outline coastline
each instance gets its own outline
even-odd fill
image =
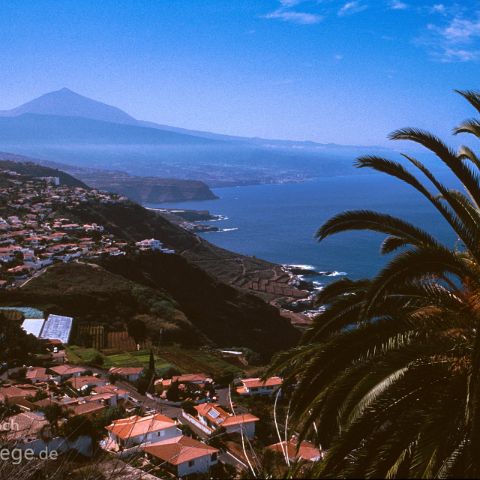
[[[289,264],[274,264],[274,268],[278,271],[274,274],[274,279],[285,286],[281,289],[269,287],[267,279],[261,279],[244,283],[242,278],[237,278],[231,283],[242,289],[251,291],[263,297],[266,293],[274,296],[272,300],[265,299],[294,325],[300,328],[310,325],[313,317],[320,311],[321,307],[317,309],[314,302],[317,292],[323,288],[322,284],[310,277],[329,276],[335,276],[343,272],[318,272],[313,265]],[[197,210],[176,208],[144,207],[153,211],[188,231],[195,233],[222,232],[233,231],[237,228],[227,228],[223,229],[206,225],[201,222],[218,222],[229,219],[224,215],[213,214],[208,210]]]

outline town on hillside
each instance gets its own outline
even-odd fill
[[[248,349],[216,349],[190,350],[176,345],[164,346],[148,341],[137,342],[128,330],[104,331],[102,326],[79,322],[67,311],[44,310],[16,303],[0,307],[0,333],[3,349],[0,354],[0,453],[4,462],[0,464],[0,477],[15,476],[16,466],[78,472],[81,478],[86,469],[97,468],[99,478],[145,479],[154,478],[237,478],[244,476],[262,476],[263,465],[274,465],[278,476],[295,464],[304,473],[323,458],[323,450],[288,428],[288,386],[277,376],[265,376],[261,367],[250,366]],[[170,256],[176,253],[154,238],[128,242],[110,233],[104,224],[79,222],[70,212],[73,207],[88,203],[111,204],[129,201],[125,197],[79,186],[65,186],[55,177],[28,177],[3,169],[0,173],[0,285],[5,293],[17,291],[56,264],[91,262],[99,259],[153,251]],[[81,346],[72,342],[88,336],[90,344]]]
[[[61,210],[90,202],[108,204],[127,201],[126,197],[93,189],[60,185],[59,177],[45,177],[29,178],[10,170],[0,170],[0,201],[3,216],[0,216],[0,288],[11,288],[17,286],[42,273],[45,268],[55,263],[66,263],[80,259],[93,259],[103,256],[116,256],[123,255],[127,252],[152,250],[167,253],[174,253],[172,249],[165,248],[158,239],[146,239],[130,244],[105,232],[104,226],[96,224],[78,224],[73,219],[57,214]]]
[[[215,378],[204,372],[165,372],[160,376],[156,363],[158,358],[151,349],[146,366],[121,366],[101,367],[78,363],[68,345],[73,318],[50,314],[46,320],[26,318],[15,332],[16,318],[40,314],[33,309],[8,307],[1,309],[3,335],[19,338],[17,358],[13,349],[2,354],[12,357],[0,365],[0,442],[3,450],[29,452],[32,456],[42,458],[46,451],[55,456],[54,468],[59,468],[59,461],[79,469],[95,464],[98,471],[107,474],[115,470],[123,472],[123,478],[233,478],[256,471],[251,459],[274,462],[280,466],[294,464],[305,470],[323,458],[324,452],[307,440],[298,441],[294,431],[287,436],[287,419],[283,380],[279,377],[259,377]],[[0,466],[0,475],[6,474],[8,462]],[[21,363],[24,358],[29,358],[28,364]]]

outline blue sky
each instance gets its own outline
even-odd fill
[[[48,91],[66,87],[88,96],[118,106],[138,118],[184,127],[241,135],[310,140],[348,144],[385,144],[388,132],[407,125],[428,128],[440,135],[447,136],[454,124],[474,114],[452,90],[456,88],[480,89],[480,1],[341,0],[0,0],[0,109],[10,108]]]

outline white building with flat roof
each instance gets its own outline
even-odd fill
[[[67,344],[70,336],[73,323],[73,318],[64,316],[50,314],[43,327],[41,334],[39,338],[46,339],[59,339],[62,343]]]
[[[25,319],[22,324],[22,328],[27,334],[31,334],[38,338],[39,338],[45,321],[42,317],[41,319]]]

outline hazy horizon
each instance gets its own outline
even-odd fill
[[[140,9],[130,2],[61,2],[28,0],[23,2],[2,2],[0,12],[0,38],[4,47],[0,63],[5,75],[0,87],[0,109],[10,109],[50,91],[66,87],[83,95],[121,108],[136,118],[179,127],[243,136],[357,145],[386,145],[386,134],[405,125],[426,128],[443,137],[448,136],[454,124],[473,114],[465,102],[452,92],[453,88],[475,89],[474,80],[479,73],[480,31],[479,9],[475,5],[452,2],[418,2],[383,0],[332,1],[282,0],[227,2],[219,0],[172,2],[144,1]]]

